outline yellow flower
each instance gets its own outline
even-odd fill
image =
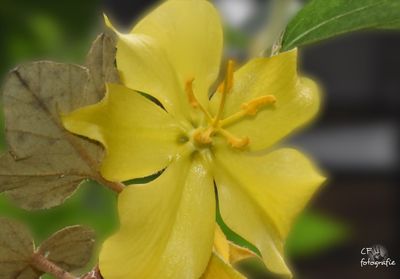
[[[121,181],[147,176],[165,170],[158,178],[148,184],[127,186],[119,196],[120,230],[103,244],[99,262],[101,271],[106,279],[151,278],[198,278],[204,274],[205,278],[224,278],[214,272],[227,263],[213,252],[217,195],[221,216],[229,227],[258,248],[265,264],[274,273],[291,274],[283,258],[283,245],[294,217],[301,210],[324,179],[306,157],[296,150],[287,148],[277,149],[276,143],[295,129],[309,121],[319,109],[319,94],[317,86],[311,80],[297,76],[297,50],[289,51],[270,58],[255,58],[235,72],[233,60],[227,64],[224,81],[210,100],[210,92],[219,76],[222,51],[222,30],[218,14],[209,2],[202,0],[171,0],[165,2],[137,24],[129,34],[118,33],[117,64],[124,85],[108,84],[106,96],[100,103],[77,110],[63,118],[65,127],[70,131],[101,142],[108,151],[100,169],[104,177],[110,180]],[[235,278],[227,273],[226,278]]]

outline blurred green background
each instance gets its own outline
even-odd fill
[[[97,0],[80,1],[76,0],[64,1],[56,1],[0,0],[0,24],[1,28],[0,39],[0,80],[3,80],[8,71],[20,63],[36,60],[51,60],[62,62],[82,64],[91,43],[102,29],[101,2]],[[66,203],[59,207],[49,210],[30,212],[17,208],[2,195],[0,195],[0,216],[7,216],[20,220],[29,226],[38,244],[56,231],[68,225],[82,224],[93,228],[97,233],[97,243],[101,243],[104,239],[114,231],[117,226],[116,205],[116,197],[114,193],[103,187],[93,182],[86,182]],[[0,122],[1,129],[0,140],[0,147],[3,153],[5,151],[3,115],[1,113]]]
[[[42,59],[73,63],[82,63],[91,43],[102,30],[102,10],[110,11],[113,17],[123,25],[128,17],[119,17],[115,10],[119,7],[132,18],[140,13],[148,6],[151,1],[136,1],[130,5],[131,9],[124,9],[124,5],[129,5],[129,1],[123,1],[117,4],[110,1],[88,0],[84,1],[72,0],[66,1],[30,0],[1,0],[0,5],[0,79],[3,80],[7,72],[19,63]],[[17,208],[4,197],[0,195],[0,216],[7,216],[20,220],[29,226],[38,244],[57,230],[68,225],[83,224],[91,227],[96,230],[99,244],[117,228],[116,203],[116,194],[93,182],[87,182],[62,206],[49,210],[33,212],[28,212]],[[339,245],[348,239],[350,230],[348,226],[329,217],[325,214],[308,210],[300,216],[289,238],[287,247],[289,255],[294,262],[298,258],[315,257],[331,248]],[[229,27],[228,38],[235,50],[246,47],[249,34]],[[0,120],[1,129],[0,144],[1,150],[5,151],[3,116]],[[254,267],[250,272],[257,278],[267,278],[263,272]],[[242,243],[241,239],[233,233],[229,233],[228,237],[237,242]]]

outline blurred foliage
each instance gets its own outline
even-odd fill
[[[1,0],[0,7],[0,24],[1,28],[0,37],[0,81],[2,84],[5,74],[18,64],[29,61],[38,60],[53,60],[58,62],[83,63],[85,55],[89,49],[92,40],[95,38],[97,26],[101,24],[101,12],[100,8],[101,0],[89,0],[83,1],[75,0],[63,1],[41,0],[32,1],[28,0]],[[0,135],[0,146],[4,146],[4,137]],[[3,135],[4,125],[0,120],[1,135]],[[3,110],[0,109],[1,115]]]
[[[225,25],[224,28],[224,32],[226,43],[229,47],[230,48],[240,49],[244,49],[247,48],[248,44],[249,44],[250,40],[249,36],[245,33],[230,27],[229,25]]]
[[[100,8],[100,0],[87,0],[83,1],[75,0],[63,1],[41,0],[32,1],[28,0],[1,0],[0,9],[0,25],[2,29],[0,36],[0,74],[1,78],[13,66],[24,61],[41,59],[56,60],[60,62],[81,62],[89,47],[92,39],[89,35],[93,30],[96,22],[99,22]]]
[[[95,38],[97,26],[100,26],[101,20],[100,0],[91,0],[81,1],[75,0],[63,1],[41,0],[32,1],[28,0],[1,0],[0,9],[0,25],[2,29],[0,36],[0,82],[11,68],[21,63],[34,60],[53,60],[58,62],[83,63],[91,42]],[[87,225],[95,230],[97,234],[97,244],[99,244],[117,228],[116,195],[105,188],[93,182],[89,182],[84,184],[74,196],[61,206],[51,210],[32,212],[28,212],[18,208],[6,200],[4,196],[0,196],[0,215],[14,218],[23,222],[29,226],[38,243],[56,231],[68,225],[82,224]],[[0,118],[0,148],[4,151],[4,122],[2,112]],[[52,278],[47,275],[43,278]]]
[[[287,253],[293,258],[312,256],[316,255],[322,252],[335,247],[346,241],[350,236],[351,229],[335,219],[324,214],[309,210],[302,213],[297,220],[294,225],[287,240],[286,247]]]

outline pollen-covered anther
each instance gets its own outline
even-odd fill
[[[251,140],[247,137],[243,137],[245,138],[234,138],[228,139],[228,143],[234,148],[241,149],[249,145],[250,141]]]
[[[193,86],[194,78],[190,78],[192,79],[188,79],[185,84],[185,89],[189,102],[190,105],[194,108],[195,108],[199,107],[199,103],[196,98],[193,91]]]
[[[266,95],[259,97],[241,105],[241,109],[248,115],[256,115],[259,110],[264,106],[274,104],[276,101],[276,97],[273,95]]]
[[[199,102],[194,93],[193,86],[194,78],[191,78],[187,80],[185,84],[185,90],[190,106],[196,109],[200,109],[204,114],[209,122],[213,121],[212,120],[211,116],[208,111],[204,108],[200,102]]]
[[[242,104],[241,106],[241,110],[233,114],[222,120],[218,123],[220,128],[221,127],[225,127],[239,121],[247,116],[253,116],[257,114],[260,109],[268,105],[272,105],[276,103],[276,97],[273,95],[265,95],[260,97],[259,97]]]
[[[222,136],[224,136],[229,145],[234,148],[241,149],[245,148],[246,147],[250,144],[250,140],[249,137],[238,137],[233,135],[226,130],[224,129],[220,129],[219,132],[220,132]]]

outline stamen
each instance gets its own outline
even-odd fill
[[[226,79],[224,91],[225,91],[227,95],[231,90],[233,86],[234,78],[235,61],[231,59],[231,60],[228,61],[227,71],[226,75]]]
[[[218,86],[217,91],[218,92],[222,94],[223,93],[225,89],[224,88],[225,81],[224,81]]]
[[[265,95],[260,97],[259,97],[241,105],[241,110],[230,116],[220,121],[219,126],[222,127],[227,126],[231,124],[236,122],[246,116],[251,115],[256,115],[257,113],[262,107],[276,103],[276,97],[273,95]]]
[[[242,138],[237,137],[228,132],[227,130],[223,129],[219,129],[219,131],[226,139],[229,144],[234,148],[240,149],[244,148],[249,145],[250,141],[250,140],[247,136]]]
[[[196,98],[193,91],[193,86],[194,78],[190,78],[192,79],[187,80],[185,86],[185,90],[190,104],[193,108],[197,108],[199,107],[199,103]]]
[[[235,64],[234,60],[229,60],[228,63],[226,71],[226,76],[224,82],[219,86],[218,91],[220,91],[222,95],[219,108],[215,120],[214,118],[213,127],[217,127],[221,117],[223,113],[224,105],[225,107],[226,96],[231,90],[233,86],[234,78],[234,72]]]
[[[266,95],[252,100],[247,103],[242,104],[241,109],[246,112],[247,115],[256,115],[260,108],[264,107],[266,105],[274,104],[276,101],[276,99],[274,95]]]
[[[199,108],[206,116],[209,122],[212,122],[212,118],[208,111],[207,111],[197,99],[195,95],[193,90],[193,86],[194,78],[190,78],[192,79],[187,80],[185,84],[185,89],[188,99],[190,105],[194,108]]]

